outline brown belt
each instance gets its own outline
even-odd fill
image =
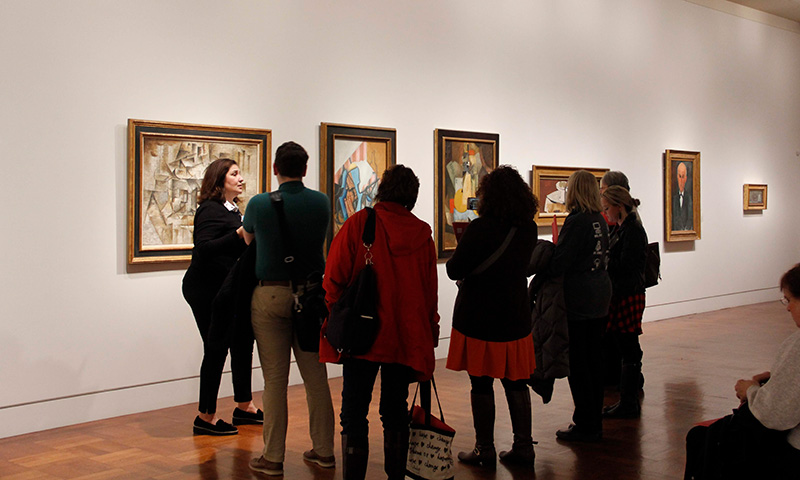
[[[291,286],[291,284],[289,280],[274,280],[276,281],[268,280],[260,280],[259,283],[260,286]]]

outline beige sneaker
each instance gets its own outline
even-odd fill
[[[262,456],[252,459],[249,464],[250,469],[257,472],[272,476],[283,476],[283,464],[280,462],[272,462],[265,459],[262,454]]]
[[[324,457],[319,455],[312,449],[303,453],[303,459],[308,462],[316,464],[323,468],[331,468],[335,467],[335,457],[333,456]]]

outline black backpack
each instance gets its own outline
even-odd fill
[[[644,276],[644,287],[647,288],[657,285],[661,279],[660,270],[660,259],[659,242],[654,242],[647,245],[646,254],[646,260]]]

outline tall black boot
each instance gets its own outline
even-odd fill
[[[369,445],[367,440],[353,442],[347,435],[342,435],[342,454],[343,480],[365,480],[369,453]]]
[[[387,476],[388,480],[401,480],[405,479],[409,437],[409,432],[407,428],[405,431],[398,431],[384,430],[384,469]]]
[[[466,464],[471,465],[481,466],[492,469],[496,468],[496,454],[494,443],[495,403],[493,393],[485,393],[481,394],[471,393],[471,404],[473,421],[476,437],[475,449],[471,452],[459,452],[458,457],[459,461]]]
[[[616,404],[605,409],[603,414],[604,418],[613,418],[626,419],[639,418],[641,414],[639,395],[641,380],[641,363],[635,363],[631,364],[623,364],[621,373],[620,390],[620,401]]]
[[[530,465],[534,463],[535,455],[532,438],[532,420],[530,392],[527,388],[524,390],[505,390],[512,425],[513,435],[513,443],[510,451],[502,451],[499,455],[500,460],[506,463],[510,463]]]

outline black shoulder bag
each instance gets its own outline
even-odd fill
[[[379,325],[379,320],[377,312],[377,286],[375,273],[373,267],[371,248],[375,238],[375,213],[373,209],[368,207],[368,215],[362,235],[362,241],[366,250],[364,257],[365,265],[353,281],[344,291],[341,296],[331,307],[325,335],[331,345],[340,353],[347,355],[363,355],[370,350],[377,336]]]
[[[294,257],[291,253],[293,244],[286,220],[281,193],[277,191],[270,193],[270,199],[277,214],[286,256],[283,261],[289,265],[292,276],[291,285],[294,302],[292,308],[292,316],[293,328],[301,350],[308,352],[319,352],[320,328],[326,317],[328,312],[325,302],[325,292],[322,286],[322,273],[318,271],[311,272],[304,281],[304,286],[302,294],[298,294],[298,281],[295,280],[296,272],[294,265]]]

